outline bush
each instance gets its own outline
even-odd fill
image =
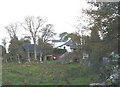
[[[59,56],[65,53],[66,51],[67,53],[66,49],[60,49],[54,48],[53,51],[53,55],[58,56]]]
[[[65,64],[68,63],[79,63],[81,60],[82,56],[80,54],[80,50],[75,50],[74,52],[70,53],[63,58],[62,57],[62,61],[61,62]]]

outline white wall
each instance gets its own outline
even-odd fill
[[[72,52],[72,49],[70,49],[70,46],[63,45],[62,47],[59,47],[59,49],[64,49],[64,47],[67,51],[68,52]]]
[[[70,49],[70,46],[68,46],[64,45],[62,44],[64,44],[70,40],[71,40],[71,38],[67,38],[69,39],[65,42],[53,42],[52,45],[53,43],[53,48],[64,49],[64,47],[67,51],[68,52],[72,52],[74,50]],[[62,47],[58,47],[59,46],[60,46]],[[63,45],[63,46],[61,46],[61,45]]]

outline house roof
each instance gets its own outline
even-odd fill
[[[60,46],[57,47],[61,47],[65,45],[68,46],[70,46],[71,49],[75,49],[80,48],[71,41],[73,40],[69,40],[69,41],[65,43]]]
[[[32,53],[34,52],[34,44],[32,44],[26,43],[28,44],[23,44],[23,49],[24,47],[25,51]],[[40,52],[40,50],[36,44],[36,51],[38,55]]]
[[[70,45],[71,50],[72,49],[75,49],[80,48],[78,46],[74,45]]]
[[[64,44],[63,45],[69,46],[74,45],[72,41],[73,40],[70,40]]]
[[[68,40],[52,40],[52,42],[66,42]]]

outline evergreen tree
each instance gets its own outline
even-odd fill
[[[98,33],[97,29],[92,29],[91,33],[91,37],[90,38],[91,42],[94,42],[95,43],[100,41],[100,37]]]
[[[30,41],[28,40],[23,39],[25,38],[21,38],[19,41],[17,37],[15,37],[11,39],[8,51],[9,51],[7,58],[8,57],[9,57],[8,60],[13,61],[19,61],[17,60],[21,61],[26,59],[23,59],[25,54],[23,50],[23,46],[21,46],[25,43],[30,43]]]
[[[116,37],[117,33],[117,31],[118,27],[117,29],[118,22],[117,24],[118,18],[117,20],[118,15],[117,13],[118,7],[117,3],[97,3],[98,8],[96,9],[86,10],[85,12],[88,16],[89,14],[90,20],[94,20],[90,22],[92,23],[89,23],[88,27],[91,31],[91,35],[85,46],[88,46],[84,48],[86,48],[86,50],[89,50],[90,60],[93,66],[94,65],[97,68],[95,69],[100,69],[98,68],[102,60],[102,57],[107,56],[113,51],[117,52],[118,43],[116,38],[113,37]],[[103,39],[100,39],[100,35],[101,37]],[[95,6],[97,5],[95,4],[94,4]]]

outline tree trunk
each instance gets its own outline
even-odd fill
[[[42,53],[40,53],[40,63],[42,60]]]
[[[17,56],[18,58],[18,63],[22,63],[20,61],[19,55]]]
[[[8,63],[7,58],[5,60],[6,63]]]
[[[28,62],[30,62],[30,52],[28,50]]]
[[[47,60],[47,56],[45,56],[44,58],[45,62]]]
[[[36,39],[32,40],[34,41],[34,56],[35,60],[37,60],[37,56],[36,47]]]

